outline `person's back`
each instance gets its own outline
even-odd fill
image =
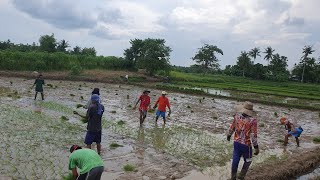
[[[253,144],[256,145],[257,137],[256,135],[257,131],[256,126],[257,128],[257,123],[256,119],[249,116],[247,116],[243,114],[236,113],[235,117],[234,118],[234,122],[230,128],[230,130],[234,131],[234,141],[244,144],[248,146],[251,146],[251,140]],[[251,133],[255,134],[251,137]]]
[[[102,130],[101,119],[104,111],[104,107],[102,104],[102,112],[100,116],[98,113],[98,109],[97,104],[91,104],[87,111],[88,115],[88,121],[87,130],[91,132],[98,132]]]

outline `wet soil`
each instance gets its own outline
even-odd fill
[[[0,174],[10,177],[24,179],[42,179],[44,171],[47,178],[57,179],[68,173],[68,149],[71,144],[82,144],[86,131],[86,124],[82,123],[78,117],[71,112],[75,110],[83,114],[87,111],[82,108],[76,108],[78,104],[85,104],[94,87],[99,87],[102,99],[102,103],[106,109],[103,120],[103,137],[102,142],[103,152],[102,157],[105,162],[106,171],[103,175],[103,179],[187,179],[194,174],[200,174],[209,179],[225,179],[229,178],[232,153],[232,142],[227,142],[225,135],[234,115],[234,106],[240,103],[232,100],[214,99],[204,96],[195,96],[178,93],[169,93],[168,97],[172,107],[172,113],[168,120],[168,124],[164,127],[161,119],[155,124],[154,113],[149,113],[143,127],[139,129],[139,111],[131,109],[143,90],[139,87],[125,84],[110,84],[76,81],[45,80],[46,85],[44,89],[45,101],[33,100],[34,92],[30,88],[35,80],[27,78],[0,77],[1,118],[4,122],[0,124],[2,145],[0,155],[5,161],[0,162]],[[261,152],[258,156],[254,157],[252,168],[268,161],[286,160],[294,154],[304,152],[319,145],[312,142],[313,137],[320,136],[320,120],[318,112],[255,104],[254,107],[258,114],[258,135]],[[294,140],[290,138],[288,147],[284,149],[281,142],[286,132],[283,126],[279,126],[278,119],[284,115],[298,122],[305,129],[300,139],[301,147],[297,148]],[[161,91],[151,89],[151,96],[152,107]],[[125,172],[122,167],[128,163],[137,167],[135,172]],[[123,146],[114,149],[109,147],[113,141]],[[61,116],[65,116],[68,120],[62,120]],[[118,121],[124,121],[122,126]]]

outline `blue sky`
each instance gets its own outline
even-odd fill
[[[170,61],[172,65],[188,66],[195,63],[190,59],[204,43],[216,45],[224,51],[224,56],[217,55],[222,69],[229,64],[235,64],[237,56],[243,51],[247,51],[258,46],[262,51],[268,46],[274,47],[275,52],[288,57],[289,70],[297,63],[302,55],[302,48],[306,45],[312,45],[316,51],[313,55],[317,59],[320,55],[320,0],[314,0],[179,0],[89,0],[0,0],[0,19],[2,26],[0,30],[0,40],[10,40],[16,43],[31,43],[38,40],[41,35],[54,33],[57,40],[66,39],[71,46],[95,47],[99,55],[106,55],[123,56],[123,49],[130,47],[129,40],[136,38],[164,38],[173,50]],[[266,64],[262,57],[258,57],[256,62]]]

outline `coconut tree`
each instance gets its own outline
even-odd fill
[[[269,48],[268,46],[265,50],[265,52],[262,52],[266,54],[264,58],[265,59],[268,61],[268,65],[269,65],[269,61],[273,58],[273,52],[276,50],[272,49],[273,48],[269,46]]]
[[[237,65],[239,66],[242,71],[243,78],[244,76],[245,78],[245,73],[252,65],[251,59],[250,58],[249,53],[245,52],[247,51],[242,51],[240,55],[237,59],[238,61],[237,60]]]
[[[256,47],[250,50],[252,51],[249,51],[249,55],[254,59],[254,62],[257,56],[261,57],[260,53],[260,49]]]
[[[312,46],[311,46],[307,45],[309,46],[304,46],[303,51],[303,56],[301,57],[303,65],[303,68],[301,82],[305,81],[304,80],[304,76],[305,70],[306,61],[308,60],[308,56],[314,52],[314,49],[313,51]]]

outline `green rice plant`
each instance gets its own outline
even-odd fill
[[[110,145],[111,150],[112,149],[115,149],[119,147],[123,147],[124,146],[116,143],[117,142],[112,142]]]
[[[116,123],[121,126],[125,124],[125,121],[121,120]]]
[[[151,108],[151,109],[148,110],[149,113],[154,113],[155,111],[155,110]]]
[[[63,121],[68,121],[70,119],[65,116],[62,116],[59,118]]]
[[[86,123],[88,123],[88,119],[86,118],[81,118],[80,121],[85,124]]]
[[[73,180],[73,176],[72,173],[70,173],[67,175],[62,176],[62,180]]]
[[[77,108],[84,107],[82,104],[77,104],[76,106]]]
[[[188,104],[187,108],[190,109],[191,108]]]
[[[78,88],[78,90],[83,90],[80,88]]]
[[[177,101],[177,99],[175,98],[172,99],[175,101]]]
[[[111,113],[116,114],[114,113],[118,113],[114,110],[112,110]]]
[[[278,113],[276,112],[274,112],[274,114],[277,118],[278,117]]]
[[[81,98],[79,99],[84,100],[84,97],[82,96],[79,97]]]
[[[320,137],[314,137],[313,140],[314,143],[320,143]]]
[[[276,142],[280,143],[284,143],[284,140],[282,139],[277,139]]]
[[[52,88],[55,87],[51,84],[47,84],[48,87]]]
[[[71,98],[72,97],[76,96],[74,94],[70,94]]]
[[[123,170],[126,172],[131,172],[135,171],[136,167],[135,166],[130,164],[125,164],[127,165],[123,166]]]
[[[132,108],[132,105],[131,104],[126,107],[131,108]]]
[[[191,109],[190,113],[194,113],[193,109],[192,111]]]

